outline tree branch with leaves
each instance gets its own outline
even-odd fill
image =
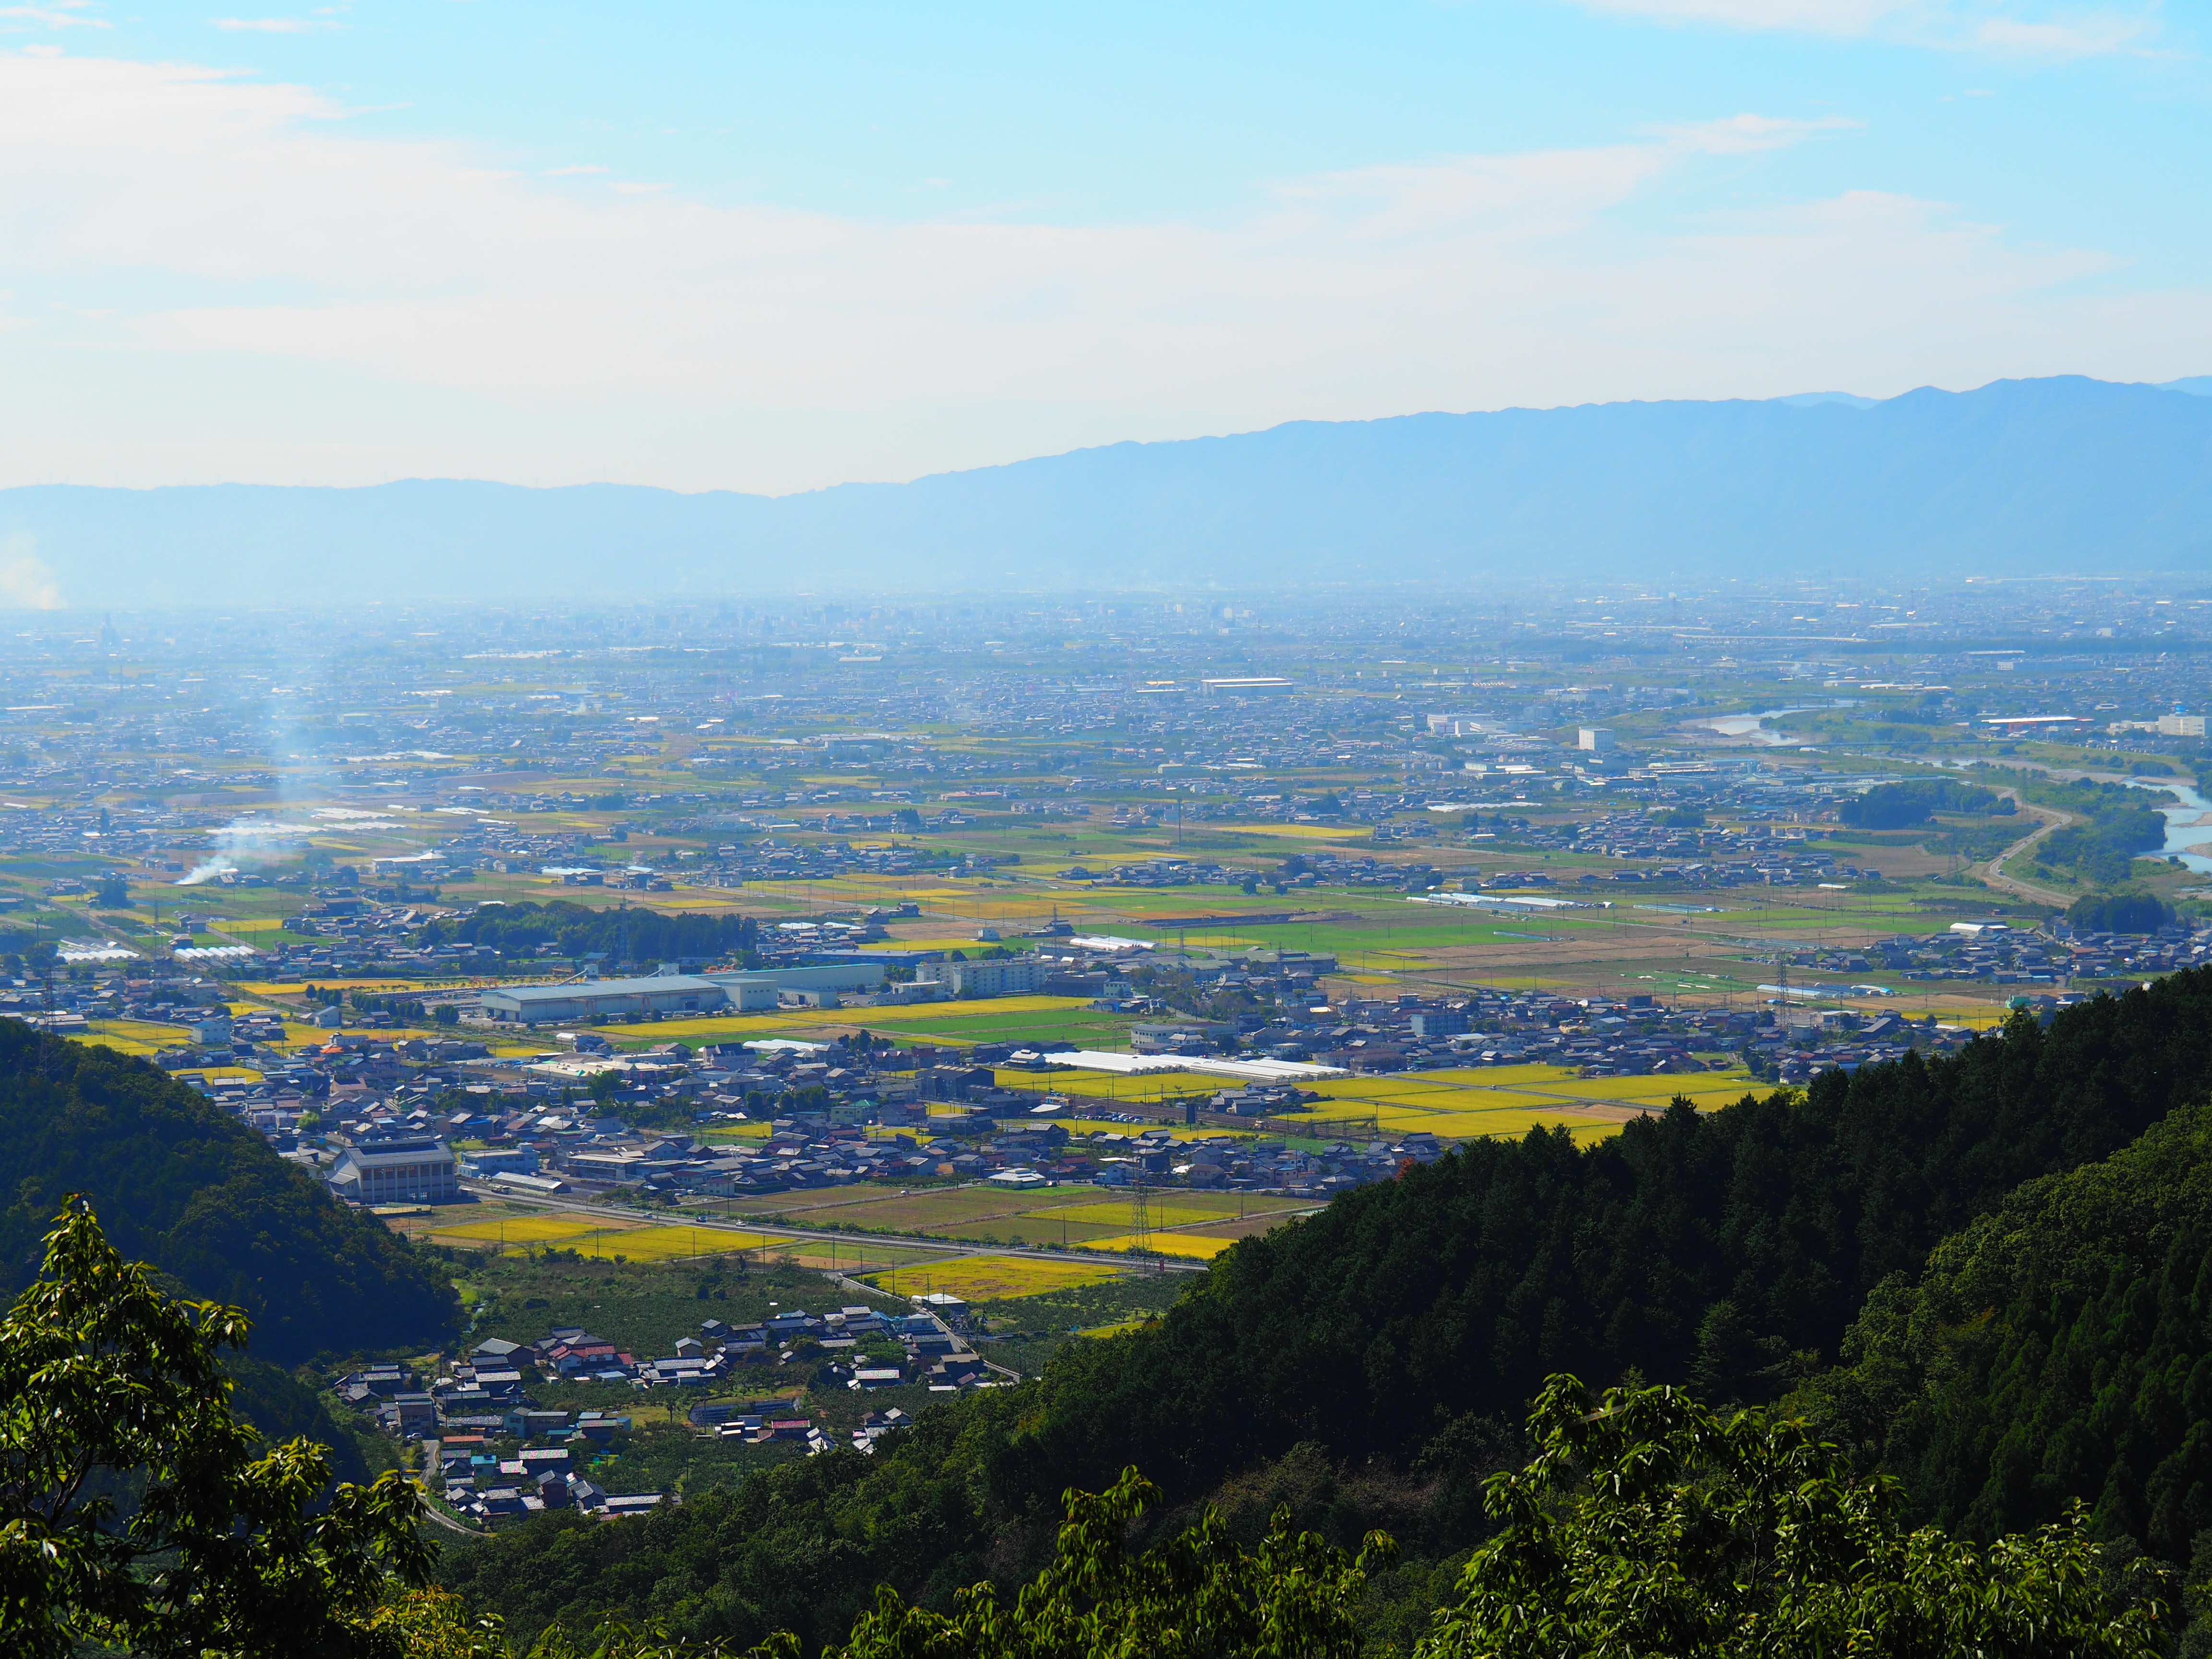
[[[379,1656],[398,1650],[368,1622],[391,1582],[426,1583],[432,1560],[416,1525],[425,1506],[418,1486],[399,1474],[332,1490],[327,1449],[302,1437],[270,1448],[233,1410],[221,1352],[246,1346],[251,1323],[240,1309],[168,1296],[143,1264],[126,1263],[108,1243],[88,1206],[73,1197],[45,1238],[42,1272],[0,1321],[0,1646],[21,1659],[61,1659],[86,1644],[106,1644],[155,1659],[258,1655]]]

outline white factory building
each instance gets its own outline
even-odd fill
[[[337,1158],[327,1178],[332,1191],[340,1198],[366,1206],[405,1203],[455,1202],[462,1196],[457,1182],[454,1155],[444,1143],[434,1140],[410,1140],[349,1148]]]
[[[478,994],[483,1014],[495,1022],[520,1024],[569,1024],[604,1018],[634,1019],[652,1014],[675,1015],[721,1012],[744,1012],[774,1010],[786,992],[821,994],[876,989],[883,982],[884,965],[872,963],[842,963],[834,964],[702,975],[662,973],[640,977],[580,980],[562,984],[491,987]]]

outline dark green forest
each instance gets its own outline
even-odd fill
[[[2212,1522],[2212,1107],[2200,1103],[2179,1110],[2111,1159],[2023,1185],[1998,1208],[1936,1247],[1921,1275],[1899,1275],[1879,1286],[1845,1338],[1843,1367],[1811,1380],[1790,1402],[1859,1459],[1901,1476],[1917,1510],[1941,1525],[1984,1537],[2050,1523],[2075,1498],[2090,1501],[2103,1534],[2133,1538],[2162,1558],[2184,1562]]]
[[[1682,1104],[1585,1150],[1540,1131],[1516,1143],[1478,1142],[1400,1179],[1344,1194],[1320,1214],[1237,1244],[1162,1319],[1141,1332],[1067,1346],[1030,1387],[951,1401],[872,1460],[840,1453],[789,1466],[623,1529],[547,1517],[447,1558],[447,1582],[526,1629],[601,1607],[659,1613],[689,1632],[751,1641],[780,1626],[829,1640],[887,1583],[927,1604],[978,1577],[1010,1582],[1045,1558],[1064,1488],[1106,1486],[1129,1464],[1159,1483],[1171,1513],[1266,1489],[1340,1543],[1379,1523],[1399,1537],[1406,1555],[1374,1588],[1374,1617],[1416,1632],[1485,1531],[1479,1482],[1520,1461],[1522,1413],[1553,1372],[1593,1382],[1685,1382],[1718,1402],[1772,1401],[1860,1352],[1869,1297],[1917,1283],[1934,1249],[2012,1203],[2018,1188],[2110,1158],[2212,1087],[2212,974],[2198,971],[2062,1012],[2046,1028],[2024,1015],[1948,1059],[1908,1058],[1702,1115]],[[2189,1553],[2193,1498],[2153,1529],[2146,1510],[2104,1502],[2116,1437],[2057,1468],[2033,1504],[1976,1510],[1922,1479],[1915,1498],[1982,1538],[2075,1496],[2101,1504],[2098,1522],[2178,1560]],[[1857,1437],[1875,1462],[1887,1452],[1887,1407]],[[2114,1256],[2122,1302],[2142,1297],[2130,1258]],[[2195,1434],[2185,1378],[2173,1395]]]
[[[2076,814],[2079,819],[2052,832],[2033,848],[2034,860],[2046,867],[2071,872],[2079,879],[2100,888],[2112,888],[2128,880],[2136,856],[2156,852],[2164,843],[2167,826],[2157,807],[2172,798],[2124,785],[2081,781],[2060,782],[2036,775],[2025,775],[2018,786],[2023,799]]]
[[[459,1299],[441,1265],[416,1251],[374,1218],[339,1206],[311,1175],[279,1158],[260,1137],[151,1065],[97,1045],[50,1041],[12,1020],[0,1023],[0,1168],[10,1172],[8,1207],[0,1212],[0,1255],[11,1291],[29,1282],[38,1268],[40,1240],[65,1197],[80,1193],[95,1203],[118,1250],[162,1269],[197,1296],[243,1307],[254,1322],[254,1356],[289,1365],[315,1355],[435,1341],[459,1324]]]
[[[9,1295],[30,1284],[39,1270],[41,1239],[64,1199],[80,1194],[97,1206],[118,1249],[159,1269],[189,1295],[242,1307],[254,1322],[251,1351],[225,1356],[240,1411],[272,1440],[302,1434],[330,1446],[337,1475],[359,1480],[370,1473],[360,1441],[335,1419],[314,1387],[289,1370],[318,1354],[433,1343],[459,1325],[459,1299],[441,1263],[421,1255],[374,1218],[337,1205],[312,1176],[280,1158],[263,1139],[158,1068],[100,1046],[46,1039],[15,1021],[0,1021],[0,1161],[9,1204],[0,1214],[0,1261]]]
[[[2013,802],[1988,788],[1945,779],[1928,778],[1875,786],[1861,794],[1845,798],[1838,811],[1844,824],[1870,830],[1893,830],[1926,823],[1937,812],[1960,814],[2010,814],[2016,810]]]
[[[2154,894],[2139,890],[2086,895],[2069,907],[2066,918],[2075,929],[2085,932],[2151,933],[2176,921],[2176,911]]]
[[[603,953],[615,961],[643,963],[690,958],[750,963],[758,935],[754,918],[727,915],[665,914],[644,908],[594,908],[563,900],[542,902],[526,901],[484,905],[463,919],[430,922],[417,933],[422,944],[465,943],[526,957],[550,943],[559,955],[575,957]]]

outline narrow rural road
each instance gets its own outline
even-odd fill
[[[1987,884],[2032,902],[2063,909],[2072,902],[2070,896],[2004,874],[2002,866],[2014,856],[2021,854],[2058,829],[2077,821],[2077,816],[2057,809],[2030,805],[2019,799],[2016,791],[2008,790],[2002,792],[2024,812],[2033,814],[2043,821],[2035,830],[2010,846],[1978,871]]]

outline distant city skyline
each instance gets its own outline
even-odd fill
[[[951,16],[880,6],[594,8],[403,0],[237,15],[53,0],[0,11],[0,484],[362,483],[416,476],[785,493],[858,479],[895,480],[1097,445],[1443,410],[1845,391],[1868,397],[2058,373],[2155,382],[2212,373],[2203,37],[2182,12],[2127,0],[2101,9],[1970,0],[1490,0],[1462,5],[972,8]]]

